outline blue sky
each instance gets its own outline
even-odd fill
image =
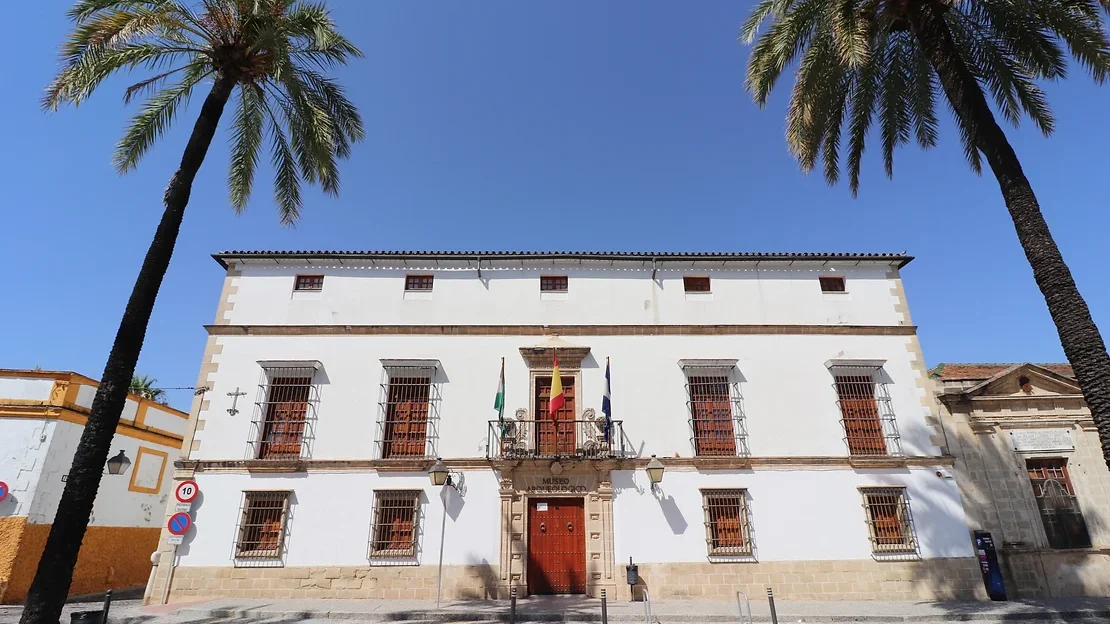
[[[720,0],[685,4],[657,1],[469,2],[331,0],[335,19],[367,55],[339,74],[365,118],[369,136],[342,165],[343,187],[339,200],[308,192],[303,218],[295,229],[280,228],[269,192],[269,171],[263,170],[247,214],[235,217],[226,202],[226,136],[219,137],[197,179],[179,242],[149,330],[138,369],[168,386],[193,386],[206,336],[201,326],[213,320],[223,273],[208,254],[225,249],[490,249],[825,251],[907,251],[918,258],[902,273],[929,366],[942,361],[1062,361],[1058,338],[1014,234],[993,176],[977,177],[966,167],[956,133],[946,119],[940,146],[926,153],[909,147],[896,154],[894,181],[885,179],[876,143],[866,154],[861,196],[854,200],[845,186],[827,187],[819,175],[803,176],[785,149],[782,118],[791,81],[782,81],[766,110],[759,110],[742,89],[748,50],[735,37],[748,5]],[[0,125],[5,147],[0,153],[0,258],[5,266],[0,314],[0,366],[73,370],[99,377],[130,289],[161,212],[160,195],[178,160],[201,97],[135,172],[120,178],[111,167],[112,149],[133,109],[122,106],[122,88],[140,77],[109,80],[82,108],[42,114],[37,99],[57,67],[56,50],[67,29],[67,0],[39,0],[0,41],[0,58],[6,58]],[[1110,296],[1105,285],[1110,219],[1105,197],[1108,93],[1076,69],[1069,81],[1046,86],[1059,121],[1056,134],[1046,140],[1029,125],[1009,132],[1061,248],[1100,326],[1110,326]],[[174,405],[188,407],[189,391],[171,392]]]

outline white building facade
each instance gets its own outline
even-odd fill
[[[210,388],[192,407],[186,459],[178,463],[175,479],[196,479],[202,493],[192,510],[195,524],[173,557],[164,533],[153,587],[161,589],[172,566],[168,598],[269,597],[486,598],[553,593],[634,598],[732,598],[737,590],[802,599],[973,598],[984,594],[949,454],[898,272],[911,258],[884,254],[790,254],[230,252],[214,256],[228,272],[197,384]],[[428,471],[438,457],[451,472],[453,487],[432,486]],[[557,356],[565,403],[551,414],[552,366]],[[644,469],[654,454],[665,466],[662,481],[653,487]],[[493,407],[503,361],[506,401],[502,418]],[[630,559],[638,565],[640,582],[630,590],[624,570]],[[611,419],[601,410],[608,365]]]

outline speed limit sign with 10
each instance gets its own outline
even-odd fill
[[[196,482],[192,480],[186,480],[178,484],[175,489],[175,497],[179,503],[192,503],[199,493],[199,488]]]

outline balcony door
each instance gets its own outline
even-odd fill
[[[575,402],[575,376],[560,376],[565,399],[564,406],[552,416],[549,412],[551,395],[552,377],[536,377],[534,415],[536,422],[536,434],[535,447],[538,454],[544,456],[557,456],[574,455],[577,449],[575,418],[576,411]]]

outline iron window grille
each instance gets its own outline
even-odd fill
[[[708,489],[701,491],[702,495],[706,534],[707,551],[710,556],[749,556],[753,554],[749,513],[746,489]]]
[[[418,540],[420,513],[420,490],[402,490],[400,491],[375,491],[375,499],[371,534],[370,557],[388,559],[406,559],[415,557]]]
[[[568,285],[569,281],[567,276],[540,276],[540,292],[568,292]]]
[[[317,291],[322,290],[324,275],[297,275],[295,279],[295,285],[294,290],[299,291]]]
[[[380,388],[379,411],[380,417],[377,435],[378,456],[383,459],[425,457],[434,457],[438,432],[441,392],[440,385],[434,382],[437,368],[434,364],[413,366],[384,366]]]
[[[904,487],[860,488],[869,534],[872,554],[917,554],[917,542],[911,513]]]
[[[841,421],[845,435],[844,440],[850,456],[901,456],[902,452],[899,434],[888,386],[883,380],[881,367],[871,366],[838,366],[830,367],[834,380],[834,388],[837,394],[837,406],[841,414]]]
[[[683,276],[684,291],[687,293],[706,293],[711,292],[711,282],[710,277],[704,276]]]
[[[690,364],[683,367],[686,377],[687,402],[692,444],[696,456],[748,456],[747,439],[739,384],[734,375],[734,368],[716,365],[704,366]]]
[[[266,560],[281,559],[283,553],[287,523],[289,515],[290,491],[248,491],[243,494],[235,551],[235,559],[252,560]]]
[[[1050,547],[1056,549],[1085,548],[1091,547],[1091,539],[1067,470],[1067,460],[1063,458],[1045,458],[1041,459],[1027,459],[1026,464],[1033,492]]]
[[[319,400],[319,389],[315,381],[316,367],[302,364],[264,365],[256,397],[249,456],[254,459],[283,460],[292,460],[310,457]]]
[[[820,276],[819,280],[821,291],[825,293],[837,293],[846,292],[846,282],[844,277],[840,276]]]
[[[431,291],[433,287],[434,276],[429,274],[424,275],[406,275],[405,288],[406,291]]]

